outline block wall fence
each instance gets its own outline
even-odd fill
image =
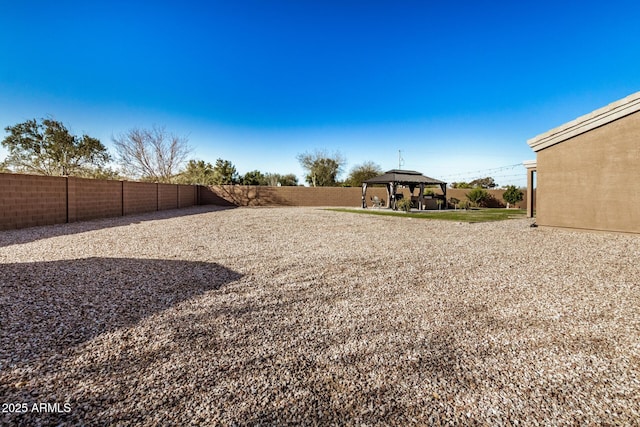
[[[0,173],[0,230],[15,229],[35,226],[74,222],[102,218],[113,217],[161,210],[183,208],[199,204],[199,187],[191,185],[163,184],[123,181],[87,179],[72,177],[56,177],[32,175]]]
[[[361,187],[278,187],[231,185],[209,187],[193,185],[161,184],[129,181],[101,180],[70,177],[56,177],[20,174],[0,173],[0,230],[15,229],[112,217],[209,204],[227,206],[326,206],[361,207]],[[367,191],[367,205],[371,207],[371,198],[375,196],[387,200],[386,188],[370,187]],[[489,206],[494,207],[505,206],[502,197],[504,190],[487,190],[494,197]],[[469,189],[447,189],[447,198],[453,197],[463,200]],[[427,208],[437,209],[435,200],[427,200]],[[524,201],[516,206],[523,209]]]
[[[361,207],[362,191],[360,187],[284,187],[226,185],[222,186],[201,187],[201,204],[213,204],[235,206],[324,206]],[[502,197],[505,191],[501,189],[488,190],[488,192],[493,198],[488,202],[487,207],[505,207],[505,203]],[[387,200],[386,188],[382,187],[369,187],[366,192],[367,206],[372,206],[371,198],[377,196],[382,199]],[[452,197],[462,200],[466,200],[466,195],[471,189],[447,189],[447,200]],[[437,209],[436,200],[426,200],[427,209]],[[522,190],[525,198],[515,206],[522,209],[526,208],[526,191]],[[409,195],[408,189],[402,189],[405,196]],[[442,194],[439,190],[435,194]]]

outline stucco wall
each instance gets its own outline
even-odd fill
[[[640,188],[637,184],[640,179],[640,111],[607,124],[537,152],[537,193],[536,220],[539,225],[548,226],[640,233]]]

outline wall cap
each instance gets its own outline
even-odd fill
[[[640,92],[635,93],[567,123],[548,131],[528,140],[528,145],[536,152],[562,142],[566,140],[636,112],[640,110]]]

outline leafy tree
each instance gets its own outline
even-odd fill
[[[150,129],[133,128],[126,133],[112,139],[117,152],[117,159],[125,173],[133,177],[156,182],[170,182],[183,164],[191,150],[186,137],[179,137],[168,133],[164,127],[154,127]]]
[[[267,177],[258,170],[254,170],[246,173],[240,181],[244,185],[267,185]]]
[[[40,123],[35,119],[4,128],[10,134],[2,141],[2,145],[8,150],[9,154],[3,163],[8,167],[12,167],[15,171],[33,173],[45,175],[69,175],[86,176],[96,169],[103,167],[110,159],[107,149],[98,139],[85,135],[79,137],[71,134],[61,122],[50,119],[41,119]]]
[[[492,177],[484,177],[486,178],[481,178],[473,180],[469,182],[462,181],[458,182],[452,182],[450,185],[451,188],[473,188],[477,187],[487,189],[491,188],[495,188],[497,185]]]
[[[176,182],[183,184],[213,185],[213,167],[211,163],[200,160],[189,160],[184,170],[177,175]]]
[[[273,186],[279,186],[277,185],[286,186],[298,186],[298,181],[297,177],[293,174],[289,174],[283,175],[275,173],[267,173],[265,176],[266,185]]]
[[[231,162],[227,160],[217,159],[215,165],[213,169],[212,184],[217,185],[224,185],[235,184],[239,182],[239,177],[236,170],[235,166]]]
[[[510,185],[506,187],[506,191],[503,194],[503,199],[509,204],[514,205],[520,201],[522,201],[524,196],[523,192],[514,185]]]
[[[280,181],[279,181],[282,186],[297,186],[298,184],[298,179],[295,174],[286,174],[280,176]]]
[[[382,173],[380,166],[370,161],[366,161],[361,165],[357,165],[352,168],[348,177],[345,182],[345,185],[357,187],[362,185],[362,183],[368,179],[381,175]]]
[[[100,168],[93,169],[87,172],[84,176],[88,178],[97,179],[102,179],[119,180],[123,178],[119,172],[112,169],[108,167],[98,167]]]
[[[483,201],[487,199],[489,195],[487,191],[485,189],[478,187],[474,187],[470,192],[466,194],[467,199],[471,202],[476,206],[479,206]]]
[[[478,187],[486,189],[493,188],[495,188],[497,185],[492,177],[484,177],[486,178],[475,179],[468,184],[472,187]]]
[[[451,188],[464,188],[464,189],[473,187],[468,183],[463,181],[459,182],[452,182],[450,185]]]
[[[305,178],[306,182],[310,184],[314,187],[321,186],[335,186],[337,183],[336,177],[341,173],[346,162],[340,153],[334,153],[332,157],[323,151],[316,151],[313,153],[307,153],[299,154],[297,157],[302,167],[308,172]]]

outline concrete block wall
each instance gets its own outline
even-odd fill
[[[178,209],[178,186],[170,184],[158,184],[158,204],[159,210],[172,209]]]
[[[279,187],[257,186],[225,185],[225,186],[201,187],[201,204],[233,205],[238,206],[329,206],[360,207],[362,191],[360,187],[318,187],[314,188],[304,187]],[[376,196],[386,201],[388,196],[384,187],[368,187],[366,195],[367,206],[372,206],[371,198]],[[489,207],[504,207],[505,203],[502,197],[505,190],[487,190],[494,197]],[[467,200],[466,195],[471,189],[447,189],[447,199],[454,197],[460,200]],[[435,200],[426,200],[427,207],[431,209],[438,209]],[[526,191],[523,202],[518,203],[515,207],[526,208]],[[409,189],[400,190],[405,196],[409,195]],[[435,194],[442,194],[438,189]],[[414,194],[419,192],[415,189]]]
[[[79,221],[186,207],[202,204],[210,204],[232,206],[336,206],[361,207],[361,188],[325,187],[312,188],[306,187],[279,187],[234,185],[209,187],[108,180],[101,180],[0,173],[0,230]],[[367,207],[372,205],[371,199],[376,196],[386,201],[387,196],[385,187],[369,187],[367,191]],[[468,189],[449,189],[446,196],[464,199]],[[501,196],[504,190],[489,190],[499,204],[503,203]],[[408,189],[401,190],[408,194]]]
[[[106,180],[100,180],[71,177],[56,177],[20,174],[0,173],[0,230],[16,229],[29,227],[87,220],[193,206],[199,203],[199,191],[197,186]]]
[[[502,189],[490,189],[486,191],[492,196],[493,196],[493,200],[488,203],[487,207],[506,207],[506,203],[502,197],[506,190]],[[457,198],[459,200],[468,200],[465,195],[472,189],[453,189],[447,188],[447,199],[453,198]],[[523,199],[521,202],[517,203],[515,207],[521,209],[526,209],[526,190],[522,190],[523,194]],[[442,194],[439,191],[438,194]]]
[[[125,215],[149,212],[158,210],[158,188],[156,183],[136,182],[123,181],[123,199],[124,203],[123,214]]]
[[[233,206],[236,206],[233,201],[218,194],[223,187],[209,187],[201,186],[199,189],[199,203],[203,205]]]
[[[13,229],[67,222],[67,213],[66,192],[67,182],[64,177],[47,177],[41,176],[0,173],[0,229]]]
[[[223,186],[201,187],[201,204],[211,204],[245,206],[351,206],[356,207],[361,206],[362,189],[358,187],[316,187],[286,186],[280,187],[260,186],[225,185]],[[377,196],[385,200],[387,197],[385,188],[372,187],[367,189],[367,204],[371,206],[370,197]]]
[[[68,222],[72,222],[88,220],[107,217],[122,216],[122,181],[88,179],[68,177]]]
[[[177,185],[178,195],[178,208],[181,208],[193,206],[197,204],[197,186],[189,185]]]

